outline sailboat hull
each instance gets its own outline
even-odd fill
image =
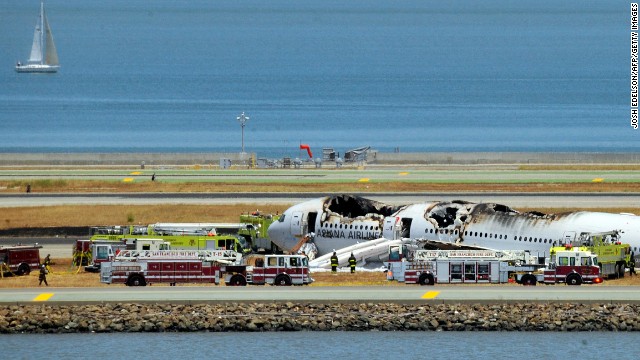
[[[16,72],[21,73],[56,73],[60,66],[57,65],[27,64],[25,65],[17,65],[15,68]]]

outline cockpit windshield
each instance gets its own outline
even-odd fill
[[[282,222],[280,223],[284,222],[285,216],[285,214],[281,214],[283,215],[278,219],[278,222]]]

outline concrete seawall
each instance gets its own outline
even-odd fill
[[[519,164],[640,164],[640,154],[630,153],[579,153],[575,152],[561,153],[500,152],[456,153],[384,153],[375,151],[368,154],[367,164],[374,164],[464,165]],[[252,158],[260,159],[260,154],[250,153],[102,153],[0,153],[0,166],[40,166],[44,165],[67,166],[139,166],[143,164],[151,166],[174,165],[211,165],[218,166],[221,159],[230,159],[234,165],[250,162]]]

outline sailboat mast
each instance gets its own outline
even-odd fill
[[[45,63],[45,50],[46,48],[44,34],[45,31],[44,26],[44,3],[45,2],[41,1],[40,22],[40,45],[41,49],[40,53],[42,54],[40,63],[43,64]]]

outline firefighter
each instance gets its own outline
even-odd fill
[[[351,253],[349,260],[350,269],[351,273],[355,273],[356,263],[357,262],[355,257],[353,253]]]
[[[628,265],[629,267],[629,275],[631,276],[636,275],[635,266],[635,259],[634,254],[632,251]]]
[[[50,267],[51,263],[50,254],[49,255],[48,253],[43,262],[43,264],[48,272],[49,272],[51,268]]]
[[[48,286],[48,282],[47,281],[46,276],[48,272],[45,265],[43,263],[40,268],[39,279],[39,285],[40,287],[42,283],[44,280],[45,285]]]
[[[332,256],[331,259],[331,270],[334,275],[337,271],[337,268],[339,264],[339,260],[335,251],[334,251]]]

